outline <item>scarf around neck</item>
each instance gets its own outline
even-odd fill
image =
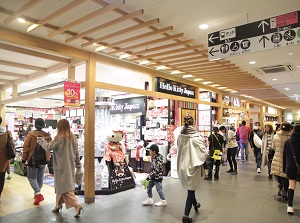
[[[181,130],[181,134],[193,134],[197,133],[197,132],[196,128],[192,125],[187,126],[189,127],[183,127],[182,132]]]

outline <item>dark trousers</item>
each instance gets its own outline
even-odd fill
[[[271,166],[273,158],[275,154],[275,152],[271,152],[273,153],[269,153],[268,156],[268,174],[270,175],[271,170]]]
[[[211,159],[211,163],[208,173],[208,177],[211,178],[212,178],[212,174],[214,162],[216,167],[214,177],[219,177],[219,170],[220,164],[220,160],[216,160],[216,162],[212,157]]]
[[[289,183],[288,179],[287,178],[278,176],[278,187],[279,189],[283,189],[287,192],[288,191]]]
[[[0,175],[0,197],[1,195],[3,190],[5,178],[5,172],[1,172]]]
[[[261,168],[262,159],[262,155],[261,150],[260,148],[254,148],[254,154],[256,161],[257,168]]]
[[[191,208],[192,208],[192,205],[197,205],[197,202],[195,196],[195,191],[188,190],[188,194],[187,196],[185,209],[184,214],[185,216],[189,216]]]
[[[230,167],[230,169],[237,171],[237,163],[235,158],[237,151],[238,147],[233,147],[235,148],[228,148],[227,151],[227,159],[229,163]],[[234,169],[233,167],[234,165]]]

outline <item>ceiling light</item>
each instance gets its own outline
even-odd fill
[[[40,101],[44,99],[41,98],[36,98],[34,99]]]
[[[161,66],[159,66],[155,69],[158,70],[163,70],[169,68],[163,65]]]
[[[190,74],[189,74],[187,75],[183,75],[183,78],[189,78],[194,76]]]
[[[23,83],[19,85],[23,86],[35,86],[37,84],[31,83]]]
[[[91,44],[94,45],[94,46],[98,44],[96,43]]]
[[[218,84],[214,84],[210,86],[217,87],[221,85]]]
[[[130,57],[130,55],[128,54],[124,54],[120,56],[119,59],[122,59]]]
[[[176,74],[180,74],[181,72],[177,70],[173,71],[170,73],[174,75]]]
[[[208,85],[208,84],[212,84],[214,82],[208,81],[204,82],[203,83],[203,84]]]
[[[142,65],[145,65],[150,63],[150,61],[146,60],[142,61],[138,64]]]
[[[289,53],[288,54],[288,55],[292,55],[295,54],[291,52]]]
[[[100,46],[96,48],[95,51],[95,52],[103,50],[107,48],[108,47],[102,46]]]
[[[226,89],[228,87],[219,87],[219,89]]]
[[[198,28],[202,29],[206,29],[210,26],[207,24],[202,24],[198,26],[200,27]]]
[[[225,89],[225,91],[232,91],[232,89]]]
[[[220,58],[217,58],[213,59],[208,60],[210,61],[214,61],[222,59]]]
[[[21,23],[25,23],[25,19],[21,18],[18,18],[18,21]]]
[[[238,91],[235,90],[231,91],[231,93],[238,93],[236,92]]]
[[[287,88],[283,88],[287,91],[291,90],[288,88]]]
[[[201,78],[195,78],[194,81],[200,81],[204,79]]]
[[[271,79],[274,81],[275,81],[279,80],[276,78]]]
[[[29,32],[36,28],[40,26],[39,24],[32,24],[32,25],[28,27],[27,32]]]
[[[250,61],[249,64],[256,64],[256,62],[254,61]]]
[[[300,68],[300,65],[297,65],[298,68]]]

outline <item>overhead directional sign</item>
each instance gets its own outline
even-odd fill
[[[208,49],[209,59],[215,59],[222,58],[249,53],[273,49],[300,44],[300,28],[299,15],[300,11],[296,11],[290,13],[270,18],[236,27],[208,34]]]

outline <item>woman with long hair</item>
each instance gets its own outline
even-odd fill
[[[197,214],[200,205],[197,201],[195,195],[195,190],[200,188],[201,177],[203,176],[204,172],[203,165],[206,159],[207,154],[205,149],[206,147],[203,138],[198,134],[196,129],[194,125],[194,119],[190,116],[186,116],[184,119],[184,127],[181,127],[181,131],[178,137],[177,141],[178,151],[177,168],[179,179],[182,185],[182,187],[188,190],[188,192],[184,214],[182,221],[184,223],[192,222],[193,218],[189,218],[189,213],[193,205]]]
[[[80,215],[82,208],[78,203],[74,193],[75,185],[75,167],[80,168],[81,166],[76,137],[72,134],[68,120],[62,118],[57,124],[57,134],[52,142],[49,143],[40,136],[37,141],[46,151],[53,151],[53,158],[54,180],[55,184],[54,185],[56,194],[56,205],[52,212],[58,212],[64,206],[61,204],[65,203],[67,209],[73,207],[75,207],[76,214],[74,216],[76,219]]]
[[[266,124],[265,127],[265,131],[262,140],[262,166],[264,167],[267,162],[268,168],[268,178],[271,179],[272,179],[271,168],[272,161],[275,153],[273,142],[274,133],[273,126],[269,124]]]

